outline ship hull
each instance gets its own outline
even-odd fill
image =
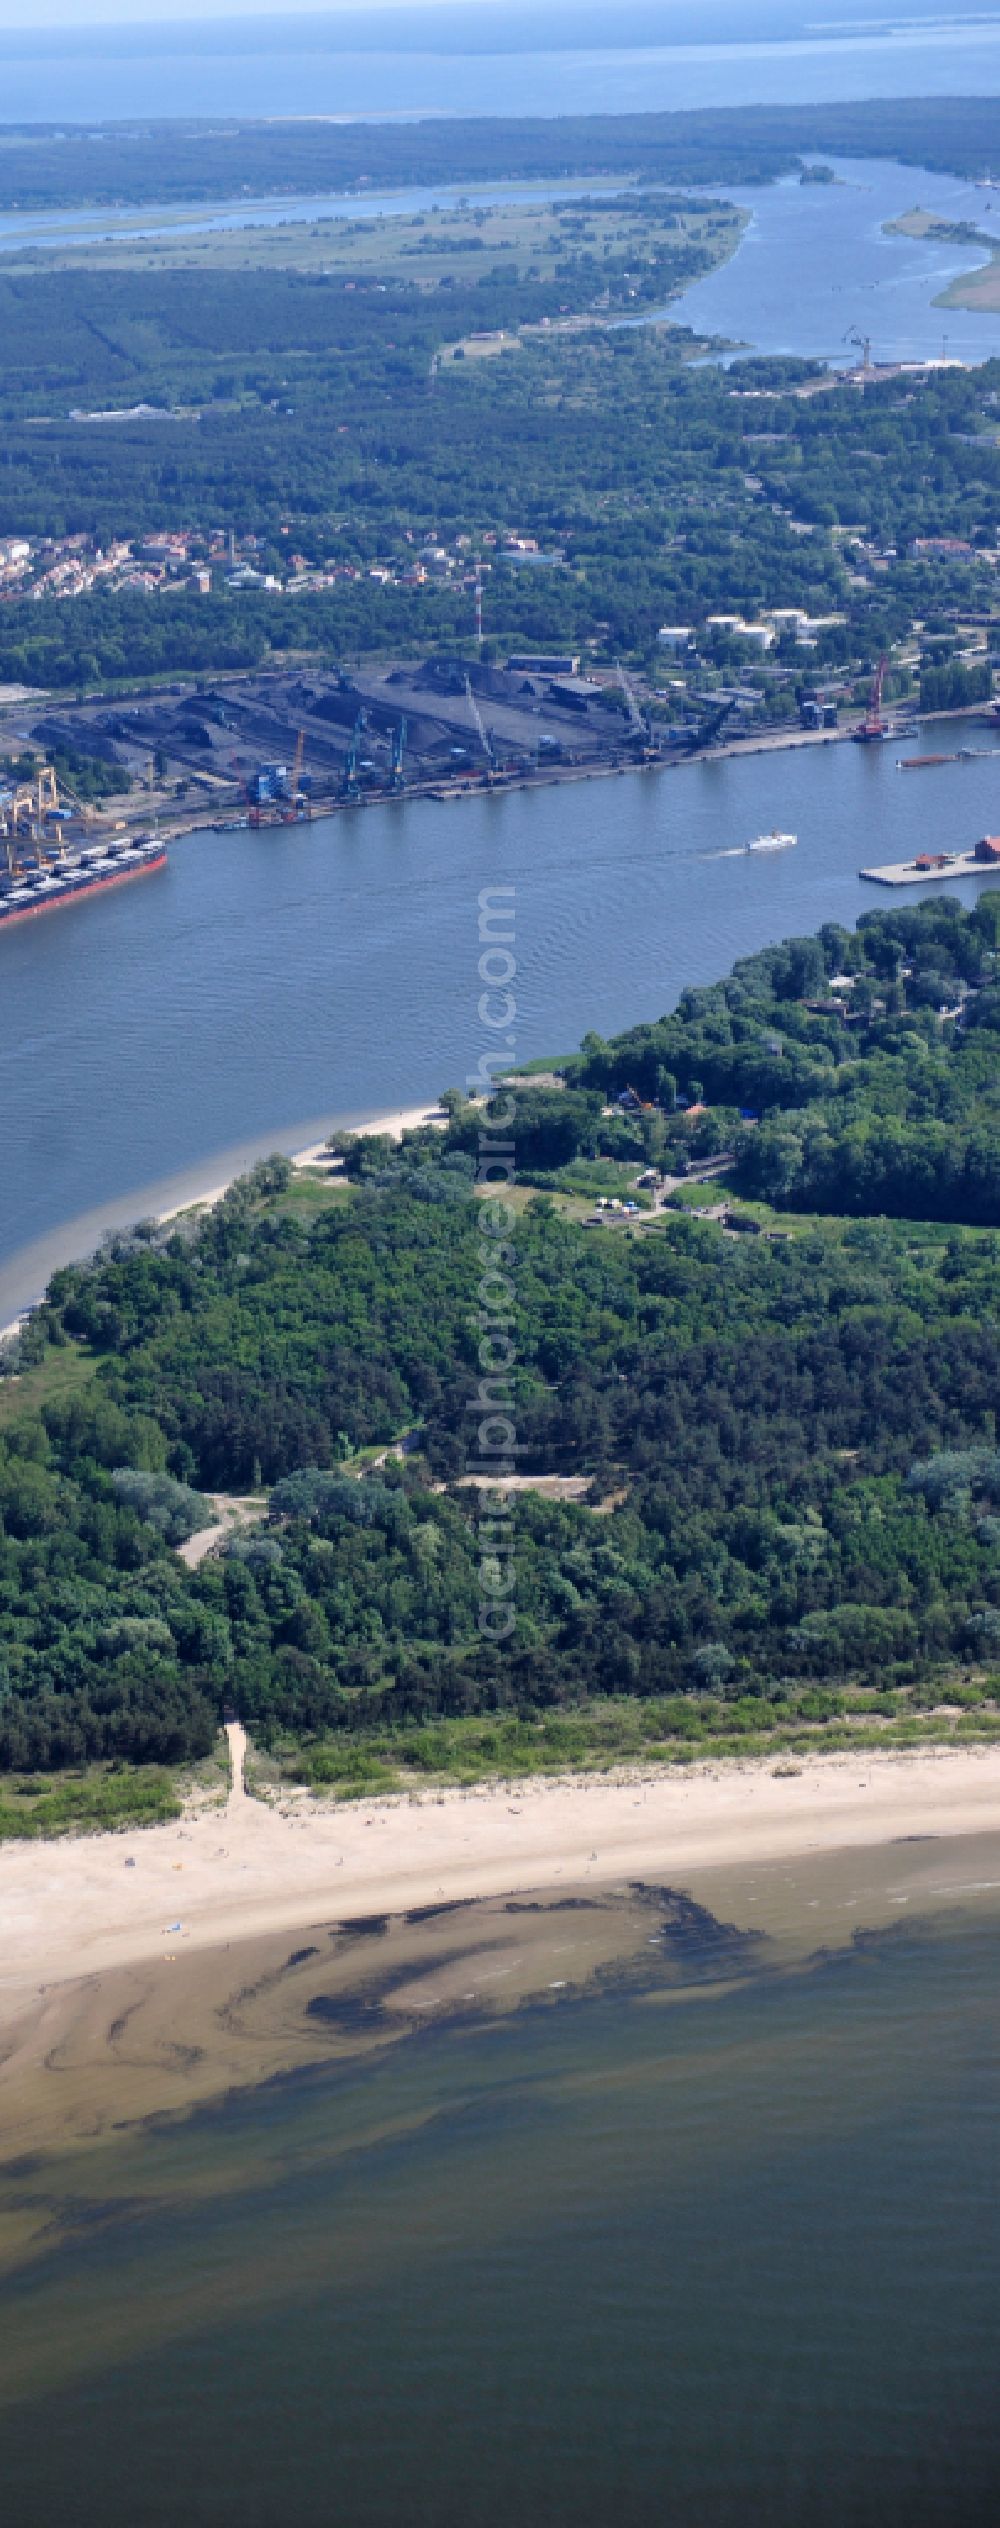
[[[21,922],[34,919],[84,901],[100,892],[131,882],[167,866],[167,852],[165,846],[154,854],[106,872],[97,872],[83,882],[39,896],[37,900],[8,905],[0,901],[0,931]]]

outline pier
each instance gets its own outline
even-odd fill
[[[970,852],[950,854],[922,854],[913,860],[859,870],[861,880],[889,887],[898,887],[921,884],[939,880],[1000,875],[1000,846],[995,857],[987,856],[980,846]]]

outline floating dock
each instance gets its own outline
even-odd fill
[[[974,852],[951,854],[923,854],[914,860],[859,870],[859,876],[863,880],[888,887],[898,887],[921,884],[947,879],[984,878],[990,875],[1000,876],[1000,857],[990,859]]]

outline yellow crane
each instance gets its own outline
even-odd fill
[[[0,834],[7,848],[8,867],[11,863],[11,848],[29,841],[43,862],[50,858],[45,849],[47,817],[58,813],[59,803],[57,780],[52,765],[41,765],[30,779],[19,784],[0,805]]]

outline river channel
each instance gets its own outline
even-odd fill
[[[748,224],[735,255],[693,286],[666,311],[671,320],[764,353],[791,353],[847,365],[859,360],[858,337],[869,337],[873,361],[945,359],[973,364],[1000,353],[1000,316],[936,304],[951,283],[988,262],[988,252],[963,239],[893,234],[889,225],[917,206],[941,222],[970,224],[1000,248],[1000,190],[884,160],[826,159],[836,182],[803,185],[796,175],[768,186],[718,187],[748,213]]]
[[[514,1056],[573,1049],[588,1026],[611,1030],[666,1009],[686,983],[714,979],[740,954],[833,917],[850,924],[880,894],[859,880],[859,868],[929,849],[967,846],[1000,824],[999,762],[993,754],[901,779],[895,757],[922,744],[993,746],[992,734],[969,723],[941,738],[868,751],[841,742],[451,803],[393,802],[286,831],[192,836],[172,846],[167,873],[7,933],[0,942],[0,1327],[38,1294],[56,1263],[88,1249],[105,1229],[202,1193],[268,1147],[296,1148],[329,1125],[419,1101],[462,1079],[478,1058],[477,898],[485,885],[514,887],[518,966]],[[847,359],[844,334],[863,327],[877,357],[985,357],[1000,350],[1000,319],[935,308],[936,293],[978,258],[970,246],[886,236],[884,223],[918,202],[948,219],[973,218],[1000,241],[1000,212],[983,189],[887,162],[843,162],[833,186],[737,188],[751,220],[736,255],[672,306],[671,318],[754,347]],[[190,206],[198,222],[285,216],[294,204]],[[777,825],[798,832],[795,851],[746,856],[746,840]],[[365,208],[403,210],[424,197],[399,196]],[[298,204],[300,216],[335,205]]]
[[[661,312],[676,322],[755,350],[821,357],[845,364],[858,357],[845,338],[852,333],[869,334],[875,359],[950,358],[974,363],[1000,352],[1000,315],[937,307],[936,300],[952,281],[986,261],[986,251],[962,241],[887,233],[887,225],[918,205],[941,221],[970,223],[1000,247],[1000,191],[885,160],[827,160],[837,177],[834,185],[802,185],[795,175],[774,184],[712,187],[747,212],[748,224],[735,255]],[[604,190],[607,183],[564,182],[411,189],[362,195],[322,194],[147,205],[140,210],[86,208],[0,214],[0,257],[98,244],[101,240],[182,239],[244,229],[409,217],[434,209],[551,200]]]
[[[38,1293],[56,1262],[86,1250],[103,1230],[207,1189],[263,1149],[299,1146],[333,1119],[355,1119],[427,1098],[463,1079],[481,1052],[477,926],[480,889],[513,887],[517,966],[513,1058],[573,1049],[588,1026],[610,1031],[667,1009],[686,984],[719,977],[738,955],[831,918],[851,925],[864,908],[894,900],[859,879],[859,868],[929,847],[963,847],[1000,823],[1000,754],[989,731],[963,721],[928,739],[941,747],[968,741],[990,752],[907,778],[895,758],[921,744],[866,749],[841,741],[445,803],[401,802],[345,813],[297,829],[193,835],[171,846],[168,870],[0,938],[3,1027],[0,1037],[0,1325]],[[747,855],[746,841],[777,826],[799,834],[795,850]],[[970,903],[977,882],[957,881],[948,891]]]

